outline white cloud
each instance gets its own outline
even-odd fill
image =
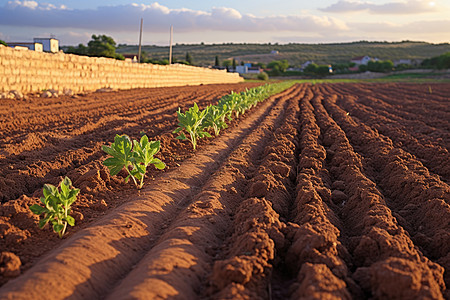
[[[38,5],[39,4],[35,1],[23,1],[15,0],[13,1],[8,1],[6,5],[8,7],[14,9],[12,8],[21,7],[25,7],[31,9],[36,9],[36,8]]]
[[[354,23],[348,24],[359,31],[363,32],[372,33],[396,33],[394,34],[403,33],[429,33],[435,35],[443,35],[448,33],[448,28],[450,28],[450,20],[436,20],[432,21],[428,21],[412,22],[405,24],[398,24],[391,22],[362,23]]]
[[[436,2],[431,2],[427,0],[413,0],[398,2],[391,2],[383,4],[374,4],[370,2],[355,1],[343,0],[338,1],[338,2],[320,10],[325,12],[340,13],[357,12],[366,11],[372,14],[416,14],[434,12],[438,12],[439,8]]]
[[[23,8],[33,10],[42,10],[46,11],[53,10],[65,10],[68,8],[64,5],[61,5],[57,6],[49,3],[45,3],[39,4],[38,2],[34,1],[25,1],[16,0],[12,1],[8,1],[4,8],[6,8],[10,10],[14,10]]]
[[[242,14],[235,9],[224,7],[214,7],[209,11],[193,10],[184,8],[178,9],[171,9],[156,2],[148,5],[135,3],[127,5],[109,6],[99,7],[95,9],[68,9],[62,5],[58,7],[52,4],[39,4],[34,1],[23,1],[15,0],[0,8],[0,15],[5,16],[0,19],[0,25],[72,28],[80,28],[93,30],[126,31],[135,31],[140,18],[144,18],[144,25],[147,32],[166,32],[171,24],[180,32],[231,31],[238,32],[285,31],[305,31],[323,33],[332,30],[337,32],[347,30],[345,23],[333,17],[307,15],[258,17],[248,14]]]

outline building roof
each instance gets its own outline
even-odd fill
[[[53,38],[34,38],[34,40],[57,40],[59,39]]]
[[[41,43],[35,42],[5,42],[9,45],[32,45],[39,44]]]
[[[351,60],[361,60],[366,57],[366,55],[364,56],[360,56],[352,58]]]

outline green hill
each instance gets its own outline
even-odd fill
[[[417,59],[421,60],[442,54],[450,51],[450,43],[436,44],[421,42],[406,41],[398,42],[375,42],[360,41],[360,42],[328,44],[241,44],[235,44],[231,43],[223,44],[177,44],[173,46],[173,55],[175,60],[184,60],[188,51],[193,58],[195,65],[213,65],[215,60],[215,56],[218,55],[221,61],[235,57],[238,61],[267,63],[273,60],[288,59],[290,66],[298,66],[306,61],[311,60],[319,64],[343,63],[348,61],[353,57],[366,55],[378,58],[382,60]],[[148,58],[161,60],[162,59],[168,59],[169,47],[155,46],[144,45],[141,49],[148,54]],[[123,54],[137,54],[138,50],[137,45],[119,45],[116,52]],[[278,51],[278,54],[271,54],[271,51]]]

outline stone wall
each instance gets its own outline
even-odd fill
[[[0,45],[0,92],[7,92],[14,90],[24,93],[34,93],[50,89],[60,91],[69,89],[76,93],[88,91],[94,91],[101,88],[123,89],[193,85],[220,83],[236,83],[244,80],[237,74],[219,70],[175,64],[170,66],[146,64],[139,64],[107,58],[95,58],[61,53],[45,53],[28,50],[19,50]]]

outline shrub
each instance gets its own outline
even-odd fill
[[[269,77],[267,73],[266,72],[262,72],[258,74],[257,78],[260,80],[261,80],[265,81],[269,79]]]

